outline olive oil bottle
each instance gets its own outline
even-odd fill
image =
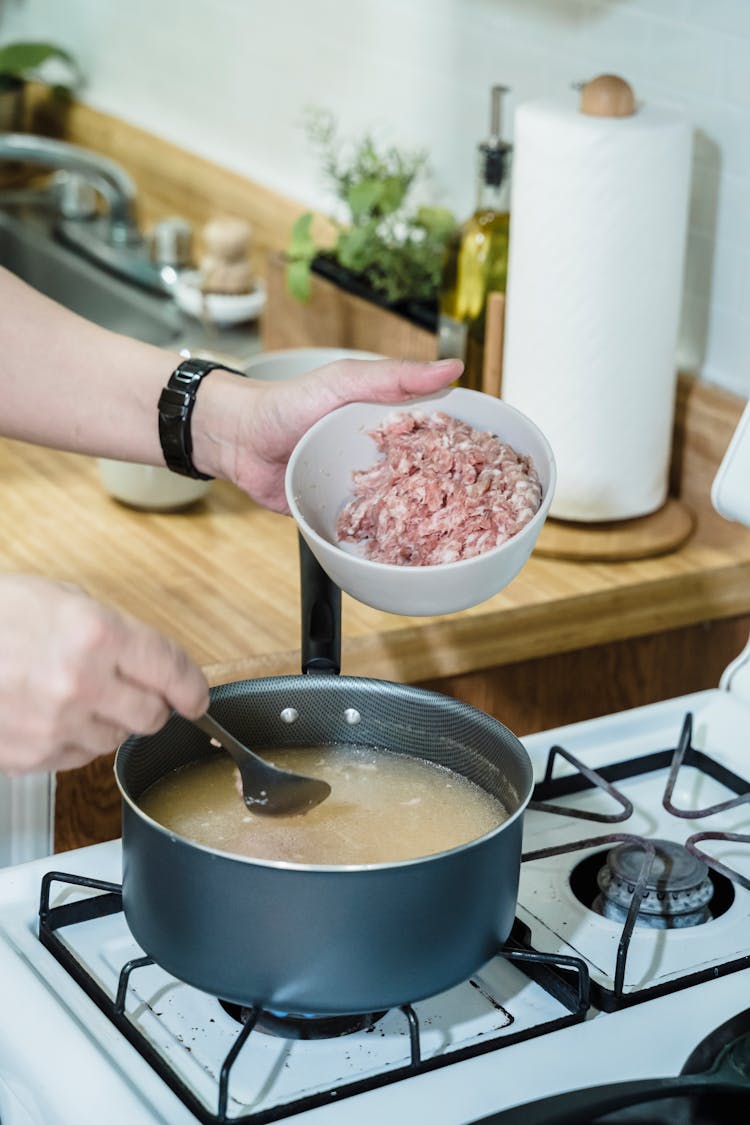
[[[490,136],[478,146],[477,202],[474,213],[458,230],[447,246],[441,280],[439,328],[439,353],[441,357],[458,356],[464,360],[465,368],[460,384],[475,389],[481,389],[487,298],[490,292],[506,292],[510,217],[509,211],[511,146],[501,139],[501,103],[507,87],[493,86],[491,93]]]

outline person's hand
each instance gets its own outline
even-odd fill
[[[209,704],[208,685],[202,672],[180,647],[151,627],[96,602],[74,586],[33,576],[1,575],[0,580],[0,770],[8,774],[75,768],[113,749],[131,733],[154,734],[166,721],[172,708],[190,717],[198,717]]]
[[[357,401],[397,403],[439,391],[455,381],[464,369],[460,359],[429,363],[389,359],[383,360],[338,360],[294,380],[275,382],[241,379],[216,370],[200,389],[194,419],[195,453],[203,456],[204,471],[229,479],[266,507],[277,512],[289,512],[284,493],[284,474],[289,457],[300,437],[320,418],[340,406]],[[226,418],[231,415],[234,420],[231,427],[226,427]],[[200,430],[200,417],[206,418],[203,434]]]

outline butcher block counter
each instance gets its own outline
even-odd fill
[[[716,684],[723,668],[744,645],[750,621],[750,531],[719,518],[710,507],[710,483],[745,403],[727,393],[683,377],[680,382],[672,489],[696,514],[696,530],[683,547],[660,557],[613,563],[559,561],[534,555],[511,585],[490,601],[453,616],[408,619],[380,613],[344,597],[342,667],[344,673],[422,684],[462,698],[494,714],[520,734]],[[4,440],[0,445],[0,565],[3,570],[43,574],[79,584],[93,596],[133,614],[176,638],[204,668],[211,683],[298,672],[300,629],[297,535],[291,519],[264,511],[232,486],[216,481],[204,501],[181,513],[157,514],[126,508],[104,493],[94,460]],[[109,757],[57,777],[55,846],[60,850],[110,838],[119,833],[119,805]]]

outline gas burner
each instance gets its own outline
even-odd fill
[[[255,1030],[274,1037],[296,1040],[315,1040],[339,1037],[370,1029],[388,1013],[384,1012],[334,1016],[321,1016],[264,1011],[259,1012],[255,1021]],[[256,1010],[226,1001],[218,1000],[224,1011],[239,1023],[243,1025],[256,1016]]]
[[[613,883],[612,856],[620,879],[624,869],[629,873],[634,869],[636,879],[643,864],[643,856],[636,837],[608,850],[600,850],[585,857],[574,866],[570,874],[570,887],[578,901],[597,914],[624,925],[633,896],[634,880],[625,881],[623,897],[615,901],[605,901],[601,881]],[[678,917],[670,919],[668,911],[654,911],[653,906],[665,904],[657,899],[663,888],[658,885],[654,896],[653,878],[660,882],[659,870],[664,868],[663,847],[674,848],[692,858],[688,850],[667,840],[654,839],[653,843],[655,852],[651,875],[647,877],[646,888],[648,900],[645,893],[635,920],[635,926],[646,928],[675,928],[689,924]],[[695,926],[720,917],[725,914],[734,901],[735,895],[731,881],[723,875],[707,870],[706,875],[710,888],[710,909],[706,918],[690,923]],[[653,905],[651,914],[646,914],[646,903],[650,900]],[[708,887],[701,892],[708,895]]]
[[[750,954],[735,955],[745,944],[741,912],[750,906],[744,892],[750,891],[750,834],[734,830],[743,827],[750,798],[750,780],[733,772],[724,761],[692,746],[692,711],[680,715],[680,735],[675,749],[654,749],[644,741],[630,757],[617,757],[617,740],[603,752],[604,761],[595,766],[553,742],[542,779],[535,785],[524,837],[523,864],[518,905],[528,916],[535,934],[546,931],[551,942],[559,941],[588,958],[595,1006],[607,1012],[748,967]],[[567,883],[577,901],[601,921],[593,927],[580,915],[574,931],[565,915],[566,892],[558,890]],[[579,835],[570,819],[622,823],[628,832]],[[653,928],[693,933],[691,940],[664,940],[656,957],[646,935]],[[682,839],[687,821],[700,821],[703,830]],[[613,924],[620,929],[614,961],[609,954]],[[597,744],[584,741],[574,749],[597,753]],[[562,757],[569,767],[553,777],[555,762]],[[575,852],[589,853],[576,862]],[[739,902],[740,912],[729,909]]]
[[[708,907],[715,891],[707,866],[678,843],[662,839],[654,839],[654,857],[645,884],[635,924],[655,929],[683,928],[700,925],[713,917]],[[593,910],[614,921],[625,923],[646,852],[636,841],[628,841],[609,851],[605,863],[596,875],[600,893],[591,905]]]

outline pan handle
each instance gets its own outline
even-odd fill
[[[301,634],[302,673],[338,674],[340,670],[341,636],[341,591],[322,568],[302,536],[298,533],[300,568],[301,610],[302,617]]]

